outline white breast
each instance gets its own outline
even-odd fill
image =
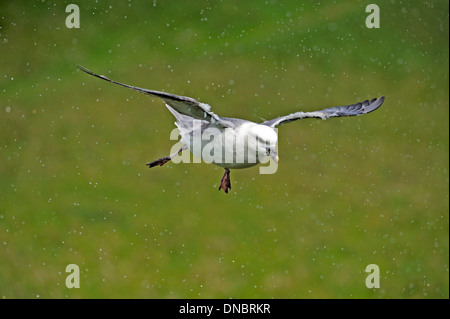
[[[248,168],[259,164],[266,157],[265,148],[260,145],[261,140],[274,142],[276,145],[277,136],[275,131],[269,127],[252,123],[245,123],[236,129],[226,128],[210,127],[202,131],[197,130],[187,136],[182,136],[182,142],[189,147],[190,151],[198,158],[201,158],[203,162],[210,163],[223,167],[230,168]]]

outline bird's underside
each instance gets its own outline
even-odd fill
[[[195,120],[200,121],[203,129],[206,127],[216,127],[223,130],[227,129],[237,131],[243,128],[243,123],[252,123],[244,120],[221,117],[211,111],[211,107],[192,98],[136,87],[111,80],[105,76],[96,74],[81,66],[77,66],[83,71],[91,75],[104,80],[151,96],[160,98],[165,103],[167,107],[177,119],[176,123],[180,130],[188,133],[193,131],[193,123]],[[307,118],[315,118],[326,119],[334,117],[358,116],[372,112],[379,108],[384,102],[384,96],[349,105],[325,108],[319,111],[307,112],[298,112],[283,116],[257,124],[253,123],[256,126],[264,126],[273,129],[280,125]],[[163,157],[146,164],[150,167],[161,166],[172,160],[177,155],[189,147],[185,145],[173,154]],[[230,168],[223,165],[218,165],[225,168],[225,172],[221,179],[219,186],[219,190],[223,190],[226,194],[231,189],[230,174]]]

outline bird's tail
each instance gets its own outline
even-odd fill
[[[180,113],[167,104],[166,105],[166,106],[171,113],[173,114],[176,119],[175,123],[178,128],[180,131],[181,135],[187,134],[193,131],[194,127],[194,121],[199,121],[201,126],[209,123],[206,121],[198,120],[186,115]]]

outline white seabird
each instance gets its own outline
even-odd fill
[[[333,117],[356,116],[372,112],[381,106],[384,101],[384,96],[349,105],[332,107],[312,112],[297,112],[260,123],[256,123],[242,119],[221,117],[211,111],[211,107],[192,98],[137,87],[114,81],[102,75],[96,74],[82,66],[78,66],[82,71],[99,78],[151,96],[160,98],[176,119],[176,124],[180,131],[182,147],[175,153],[147,163],[148,167],[162,166],[184,150],[189,149],[196,157],[204,159],[213,149],[215,154],[208,159],[210,163],[223,167],[225,171],[218,188],[226,193],[231,189],[230,176],[230,169],[238,169],[251,167],[259,164],[269,157],[277,163],[279,159],[276,148],[278,136],[275,128],[279,125],[306,118],[316,118],[325,119]]]

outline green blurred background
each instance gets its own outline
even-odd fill
[[[42,1],[0,1],[0,297],[7,298],[449,298],[449,1],[377,1],[381,15],[379,29],[368,29],[365,24],[367,1],[160,1]],[[125,83],[192,97],[211,105],[218,115],[259,121],[301,110],[310,111],[385,95],[387,101],[379,110],[366,116],[340,119],[299,121],[279,128],[280,165],[275,175],[260,175],[258,168],[231,171],[232,191],[227,195],[216,190],[224,169],[206,164],[170,164],[149,170],[144,163],[168,154],[174,142],[169,139],[174,120],[162,102],[91,77],[75,68],[77,64]],[[67,29],[65,7],[74,2],[80,7],[80,29]],[[67,264],[80,266],[80,289],[68,289],[65,285]],[[367,264],[380,266],[380,289],[368,289],[365,285]]]

